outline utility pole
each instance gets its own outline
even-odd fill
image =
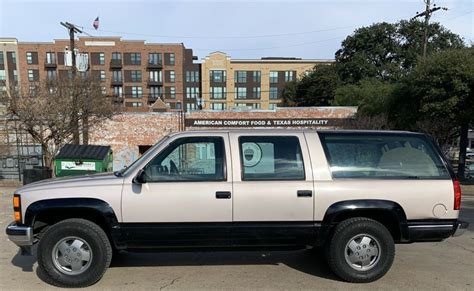
[[[431,0],[424,0],[425,4],[425,11],[416,14],[412,19],[413,20],[419,17],[424,17],[424,35],[423,52],[422,57],[423,55],[423,60],[425,60],[427,51],[428,39],[429,21],[432,14],[437,11],[441,9],[444,10],[448,10],[448,8],[444,7],[437,7],[436,4],[433,4],[433,8],[431,8]]]
[[[76,74],[76,67],[75,44],[75,33],[83,33],[80,29],[74,25],[68,22],[60,22],[61,25],[68,29],[70,40],[70,47],[72,58],[72,66],[71,68],[72,82],[75,82]],[[74,93],[73,100],[73,106],[71,115],[72,115],[71,121],[71,125],[73,134],[73,144],[80,144],[79,126],[78,115],[78,107],[77,97]]]

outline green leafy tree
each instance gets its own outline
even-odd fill
[[[305,75],[299,80],[289,83],[282,92],[283,100],[283,106],[327,106],[334,97],[335,90],[341,83],[334,64],[327,65],[316,65],[312,71]]]
[[[357,29],[354,34],[349,36],[342,42],[341,49],[336,52],[336,59],[338,71],[341,78],[344,82],[355,83],[365,78],[376,78],[387,81],[396,81],[402,76],[406,75],[416,64],[423,47],[423,38],[424,24],[416,20],[410,21],[402,21],[398,23],[392,24],[384,22],[375,24]],[[429,34],[428,55],[432,53],[437,52],[451,48],[462,48],[464,45],[462,39],[457,35],[449,31],[438,23],[431,23],[428,30]]]

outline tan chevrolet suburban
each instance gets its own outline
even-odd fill
[[[107,269],[115,251],[148,249],[161,250],[178,250],[267,249],[324,248],[329,267],[342,279],[351,282],[369,282],[379,279],[389,270],[394,259],[395,243],[438,241],[460,234],[467,228],[467,223],[458,220],[461,198],[460,187],[451,168],[432,139],[427,135],[409,132],[379,131],[254,130],[221,130],[217,131],[188,131],[167,136],[131,165],[116,173],[47,180],[22,187],[15,192],[13,202],[15,221],[5,229],[10,240],[19,246],[23,254],[31,254],[31,247],[37,243],[38,265],[50,284],[69,287],[88,286],[98,281]]]

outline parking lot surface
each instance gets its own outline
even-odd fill
[[[465,235],[437,243],[422,243],[396,246],[396,257],[391,270],[381,280],[368,284],[350,284],[341,281],[331,273],[322,256],[306,251],[251,252],[209,252],[120,254],[114,258],[109,269],[98,283],[86,289],[95,290],[140,290],[149,289],[156,290],[239,289],[293,290],[298,289],[399,289],[474,290],[474,185],[464,188],[461,218],[469,222],[470,226]],[[26,257],[18,255],[18,248],[6,238],[4,229],[12,219],[11,203],[13,188],[0,188],[0,290],[24,289],[29,290],[54,289],[38,278],[36,256]]]

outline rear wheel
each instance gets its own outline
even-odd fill
[[[56,286],[67,287],[85,287],[93,284],[101,278],[110,264],[112,256],[112,248],[108,238],[104,231],[97,225],[89,221],[81,219],[68,219],[57,223],[50,227],[44,234],[39,242],[38,249],[38,265],[43,278],[48,283]]]
[[[395,248],[393,239],[389,231],[383,225],[376,221],[366,218],[359,217],[346,220],[337,225],[333,235],[328,244],[327,258],[329,266],[338,276],[347,281],[361,283],[374,281],[382,277],[390,268],[394,260]]]

